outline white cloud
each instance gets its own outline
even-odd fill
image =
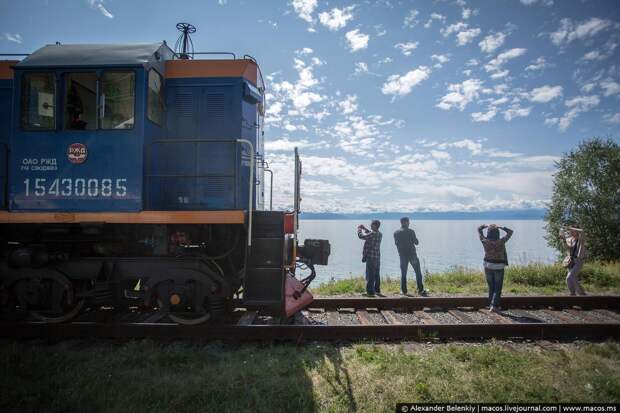
[[[562,86],[550,86],[546,85],[532,90],[529,95],[529,100],[533,102],[546,103],[552,100],[562,96],[563,90]]]
[[[498,33],[487,35],[483,40],[478,43],[482,51],[486,53],[491,53],[503,45],[503,44],[507,35],[501,32]]]
[[[402,75],[393,75],[389,77],[382,87],[382,93],[388,95],[398,95],[400,96],[409,94],[414,87],[429,77],[431,72],[431,69],[425,66],[419,66],[419,67]]]
[[[495,58],[490,61],[485,66],[485,70],[488,72],[500,72],[504,64],[510,60],[521,56],[526,53],[527,49],[523,48],[514,48],[501,53]]]
[[[478,142],[474,142],[473,140],[469,139],[464,139],[459,141],[453,142],[446,145],[449,146],[459,148],[466,149],[470,151],[472,155],[480,155],[482,152],[482,144]]]
[[[435,21],[445,22],[446,18],[445,16],[438,13],[432,13],[430,16],[430,17],[426,23],[424,25],[425,28],[430,28],[434,20]]]
[[[401,50],[402,54],[406,56],[410,56],[414,50],[418,47],[419,43],[420,42],[408,42],[404,43],[397,43],[394,47],[400,50]]]
[[[367,73],[369,70],[368,65],[364,62],[356,62],[355,65],[355,74],[360,74]]]
[[[614,114],[610,113],[605,115],[603,117],[604,122],[612,124],[620,124],[620,112]]]
[[[407,15],[404,20],[404,26],[407,27],[412,28],[416,26],[418,24],[417,17],[419,15],[419,11],[414,9],[411,9]]]
[[[450,59],[449,55],[440,55],[434,54],[430,57],[433,61],[437,62],[433,67],[437,68],[441,68],[444,64],[450,61]]]
[[[370,37],[366,34],[362,33],[357,29],[345,33],[347,34],[345,36],[352,53],[366,48],[367,48]]]
[[[471,114],[472,118],[474,122],[487,122],[494,118],[495,117],[497,113],[497,109],[495,108],[490,108],[486,113],[480,112],[476,112]]]
[[[465,19],[469,19],[472,13],[472,10],[468,8],[464,8],[463,10],[462,8],[462,18]]]
[[[324,142],[314,143],[310,143],[308,140],[304,139],[296,141],[292,141],[287,138],[280,138],[282,139],[270,140],[265,141],[265,150],[268,152],[293,151],[295,147],[300,148],[305,148],[309,149],[323,146],[325,144]]]
[[[292,0],[292,5],[299,18],[309,23],[313,23],[314,20],[312,15],[317,6],[317,0]]]
[[[596,95],[588,95],[584,96],[579,96],[566,100],[565,104],[570,110],[560,117],[548,118],[545,120],[545,124],[550,125],[558,125],[559,130],[563,132],[567,130],[580,113],[584,113],[589,111],[600,104],[600,98]]]
[[[473,41],[473,39],[479,35],[480,35],[481,31],[479,28],[471,28],[473,29],[469,29],[459,32],[456,37],[457,37],[457,43],[459,46],[463,46]]]
[[[529,6],[530,5],[537,3],[539,0],[520,0],[522,4]],[[540,2],[542,5],[547,6],[551,6],[555,3],[554,2],[553,0],[540,0]]]
[[[22,36],[18,33],[12,34],[7,32],[7,33],[4,34],[5,39],[11,42],[17,43],[18,44],[22,44],[23,40]]]
[[[440,31],[443,36],[446,37],[453,33],[457,33],[464,30],[468,28],[468,24],[463,22],[458,22],[441,29]]]
[[[96,10],[97,10],[104,16],[111,19],[115,17],[114,16],[104,5],[105,1],[103,0],[88,0],[90,7]]]
[[[301,49],[295,51],[296,54],[300,56],[311,54],[313,53],[313,49],[312,49],[308,47],[305,47]]]
[[[357,99],[357,95],[347,95],[346,99],[338,103],[339,106],[342,112],[342,114],[346,114],[344,115],[350,114],[354,112],[358,109]]]
[[[438,160],[450,160],[451,158],[451,156],[448,152],[435,150],[431,150],[430,153],[432,157]]]
[[[612,79],[608,78],[600,82],[600,86],[603,90],[604,92],[603,93],[606,97],[620,93],[620,84]]]
[[[550,38],[553,44],[559,46],[563,44],[567,44],[575,40],[579,40],[594,36],[612,25],[611,21],[597,17],[593,17],[579,24],[575,24],[571,19],[565,18],[560,21],[560,27],[554,32],[550,33]]]
[[[335,8],[328,12],[323,12],[318,15],[320,23],[332,31],[336,31],[345,27],[349,21],[353,18],[353,11],[355,8],[355,6],[349,6],[341,9]]]
[[[507,109],[504,113],[504,118],[506,121],[510,121],[515,118],[520,117],[528,117],[531,112],[532,107],[523,108],[518,106],[519,105],[514,105]]]
[[[449,110],[453,108],[459,108],[462,112],[468,104],[478,97],[481,90],[483,82],[478,79],[469,79],[459,84],[450,84],[447,89],[449,93],[443,96],[440,101],[436,106],[444,110]]]
[[[527,71],[533,71],[544,70],[544,69],[552,66],[551,64],[547,63],[545,58],[543,57],[539,57],[533,62],[524,69]]]

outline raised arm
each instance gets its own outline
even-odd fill
[[[506,233],[507,234],[503,237],[501,239],[502,242],[505,242],[510,239],[514,231],[506,227],[500,227],[500,229],[504,230]]]
[[[483,232],[483,229],[487,227],[487,225],[482,225],[478,227],[478,231],[480,239],[482,242],[486,241],[486,237],[485,239]]]
[[[365,240],[369,238],[372,234],[372,232],[364,229],[365,228],[358,228],[358,237]]]

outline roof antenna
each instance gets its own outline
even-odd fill
[[[192,24],[181,22],[177,23],[176,27],[181,33],[178,38],[175,45],[175,52],[178,54],[180,59],[188,59],[193,58],[194,49],[193,42],[190,35],[196,32],[196,28]]]

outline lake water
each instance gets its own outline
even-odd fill
[[[438,272],[457,266],[461,266],[482,270],[483,248],[478,238],[477,227],[487,222],[468,220],[421,220],[412,222],[411,228],[415,231],[420,244],[416,247],[423,271]],[[370,228],[370,223],[357,220],[300,220],[299,238],[301,243],[305,238],[329,239],[331,246],[331,253],[328,266],[317,266],[317,285],[333,278],[338,279],[364,275],[365,264],[361,262],[363,242],[357,236],[357,225],[362,224]],[[545,238],[544,222],[535,220],[498,221],[498,225],[506,226],[514,230],[514,234],[507,244],[509,264],[553,263],[558,253],[548,246]],[[383,235],[381,250],[381,276],[400,276],[399,260],[393,238],[393,232],[401,226],[399,220],[384,220],[380,229]]]

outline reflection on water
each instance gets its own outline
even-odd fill
[[[487,222],[468,220],[427,220],[412,222],[411,227],[415,230],[420,243],[417,249],[423,271],[439,272],[455,266],[463,266],[482,270],[483,249],[477,234],[478,226]],[[317,283],[325,282],[332,278],[345,278],[362,275],[365,267],[361,260],[363,241],[358,239],[356,229],[361,222],[370,228],[370,222],[351,220],[301,220],[300,222],[300,240],[307,238],[329,239],[331,246],[331,253],[328,266],[322,267],[317,266]],[[497,225],[506,226],[514,230],[514,235],[506,245],[510,264],[525,264],[534,262],[551,263],[556,259],[556,251],[547,246],[543,221],[530,220],[500,221]],[[398,255],[393,240],[393,232],[401,226],[399,220],[387,220],[382,222],[380,230],[383,234],[383,241],[381,247],[381,276],[396,276],[400,274]]]

